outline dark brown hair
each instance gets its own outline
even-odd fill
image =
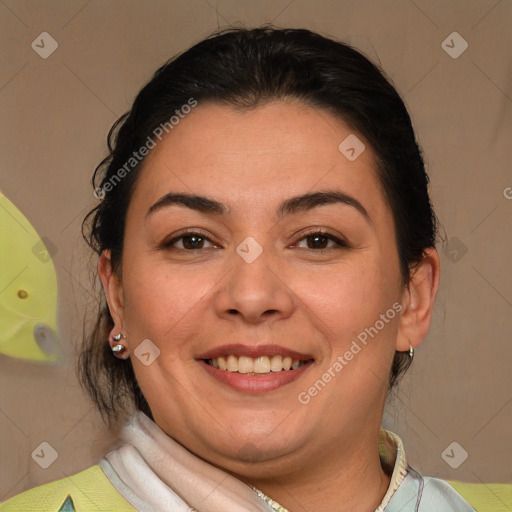
[[[132,108],[115,123],[108,135],[109,154],[96,169],[92,180],[96,196],[102,200],[85,218],[82,229],[86,241],[97,254],[107,249],[111,251],[111,260],[115,271],[120,272],[126,214],[143,159],[133,161],[133,154],[146,144],[158,128],[166,123],[193,99],[196,103],[214,102],[241,108],[253,108],[266,102],[287,98],[296,98],[309,105],[328,110],[340,118],[369,142],[377,159],[379,180],[393,213],[402,279],[405,286],[409,281],[411,268],[422,259],[425,249],[435,246],[437,224],[428,193],[428,178],[407,109],[399,95],[378,67],[359,52],[349,46],[304,29],[278,29],[266,26],[254,29],[229,29],[214,34],[168,62],[160,68],[135,98]],[[102,295],[99,314],[93,329],[86,337],[79,362],[79,372],[82,383],[104,416],[111,419],[131,405],[151,416],[148,404],[138,386],[131,362],[113,357],[107,339],[113,323]],[[395,385],[411,363],[407,353],[396,352],[390,373],[389,390]]]

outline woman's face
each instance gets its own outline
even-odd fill
[[[118,327],[124,333],[138,381],[160,428],[201,457],[240,475],[264,468],[335,458],[379,428],[392,359],[396,349],[404,291],[401,282],[393,219],[376,175],[374,154],[366,141],[329,113],[290,100],[242,111],[214,104],[200,104],[149,153],[138,180],[127,214],[121,277],[110,282],[109,302]]]

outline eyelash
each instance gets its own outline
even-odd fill
[[[297,243],[308,238],[317,237],[325,238],[336,243],[338,247],[330,247],[318,249],[305,248],[317,252],[324,252],[333,249],[337,249],[350,248],[347,242],[325,231],[319,229],[304,234],[298,241]],[[160,247],[162,249],[176,249],[173,245],[179,240],[196,236],[213,244],[213,243],[207,236],[200,232],[190,231],[181,234],[168,241],[163,242]],[[178,248],[177,250],[187,251],[202,250],[200,249],[186,249]]]

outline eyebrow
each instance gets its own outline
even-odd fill
[[[308,211],[317,207],[332,204],[344,204],[352,207],[362,214],[370,224],[371,219],[367,211],[359,201],[353,197],[340,191],[332,190],[325,190],[308,193],[290,198],[281,203],[277,211],[278,218],[280,218],[300,212]],[[162,197],[151,206],[146,214],[146,218],[150,215],[164,208],[176,205],[186,207],[202,213],[218,215],[225,215],[230,213],[229,206],[208,197],[186,193],[168,193]]]

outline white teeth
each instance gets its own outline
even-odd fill
[[[257,358],[254,362],[254,364],[253,369],[254,373],[262,374],[271,372],[270,371],[270,361],[268,356],[262,356]]]
[[[226,362],[227,370],[233,372],[239,371],[238,370],[238,358],[233,355],[229,355],[227,359],[227,364]]]
[[[244,356],[240,356],[238,360],[238,372],[240,373],[247,374],[253,372],[254,364],[253,359],[249,357]],[[229,357],[233,357],[235,356],[231,356]]]
[[[256,358],[252,358],[247,356],[242,356],[228,355],[230,356],[211,359],[207,360],[207,363],[214,367],[224,371],[237,372],[243,374],[267,374],[271,372],[277,372],[282,371],[295,370],[304,365],[307,361],[295,360],[288,356],[283,358],[281,355],[267,356],[260,356]]]
[[[271,358],[270,363],[270,370],[274,372],[281,371],[283,367],[283,360],[282,356],[278,355],[276,355]]]

